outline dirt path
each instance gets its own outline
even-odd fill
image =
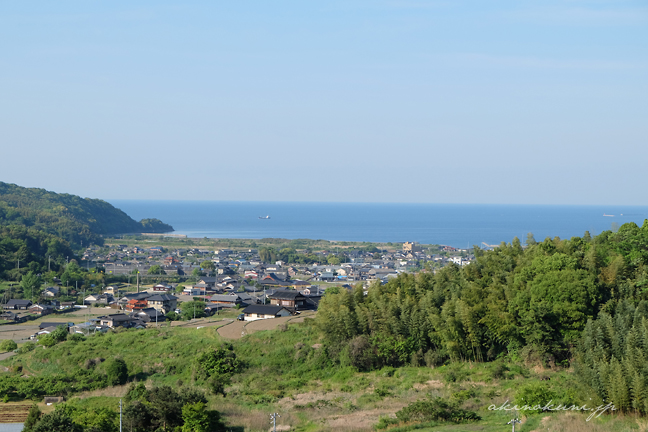
[[[227,339],[239,339],[242,335],[246,322],[234,320],[232,319],[230,322],[224,325],[217,330],[220,336]]]
[[[312,317],[317,313],[313,311],[306,311],[297,316],[284,317],[251,321],[233,321],[224,325],[218,329],[218,334],[227,339],[239,339],[244,335],[266,330],[273,330],[277,328],[282,324],[289,323],[303,322],[304,318],[308,317]]]
[[[0,361],[4,360],[16,354],[13,352],[7,352],[5,353],[0,354]]]

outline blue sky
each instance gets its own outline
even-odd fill
[[[648,149],[648,4],[644,1],[330,1],[220,2],[127,1],[0,2],[0,95],[1,181],[104,199],[155,199],[563,204],[645,204]]]

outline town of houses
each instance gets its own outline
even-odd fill
[[[446,265],[467,265],[475,258],[465,251],[446,246],[433,255],[415,243],[406,242],[399,251],[366,252],[353,250],[345,251],[342,263],[336,265],[326,264],[331,256],[340,257],[340,252],[316,252],[323,264],[263,263],[257,250],[229,250],[183,249],[167,250],[157,246],[146,249],[118,245],[106,249],[88,248],[83,257],[84,262],[102,267],[107,274],[130,276],[138,287],[136,292],[120,291],[118,286],[107,286],[98,293],[83,296],[83,305],[57,301],[61,287],[45,288],[41,297],[49,300],[35,305],[28,300],[13,299],[5,303],[0,319],[7,321],[22,321],[28,316],[44,316],[63,308],[104,307],[111,312],[89,319],[84,324],[68,324],[69,332],[87,334],[106,331],[115,327],[142,328],[163,323],[170,312],[179,312],[179,302],[198,298],[205,301],[205,314],[210,316],[224,309],[237,308],[240,312],[239,319],[249,321],[297,314],[304,310],[315,310],[326,289],[336,286],[342,289],[349,289],[361,282],[365,288],[374,283],[384,283],[404,272],[431,271]],[[177,279],[177,283],[159,283],[147,290],[139,291],[139,282],[153,277],[166,280]],[[36,335],[49,333],[62,323],[42,322]],[[148,275],[152,266],[159,266],[164,274]],[[205,262],[212,262],[209,271],[202,268]]]
[[[321,263],[308,265],[286,263],[279,261],[269,264],[262,262],[256,249],[240,250],[221,249],[216,251],[205,249],[183,249],[167,250],[158,246],[147,249],[117,245],[104,254],[97,253],[97,248],[88,248],[83,257],[85,262],[97,263],[105,268],[106,273],[132,275],[135,271],[146,276],[151,266],[160,266],[168,276],[182,276],[191,275],[196,269],[200,270],[202,261],[210,260],[215,268],[214,273],[220,276],[229,276],[233,278],[259,280],[270,273],[285,281],[299,276],[313,282],[352,282],[380,280],[384,282],[389,278],[403,272],[416,272],[425,268],[425,263],[432,263],[439,267],[452,263],[462,266],[470,263],[474,258],[468,251],[447,246],[440,247],[438,253],[431,254],[415,243],[406,242],[399,251],[373,253],[354,250],[344,252],[344,262],[338,265],[327,264],[328,257],[336,253],[327,251],[315,252],[321,259]]]

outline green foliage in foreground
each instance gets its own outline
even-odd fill
[[[635,306],[631,301],[627,300],[618,304],[614,314],[601,313],[596,320],[588,322],[579,346],[576,367],[579,376],[598,397],[600,401],[611,401],[618,410],[628,412],[633,411],[644,414],[648,413],[648,302],[642,301]]]
[[[382,417],[376,427],[376,429],[383,429],[391,425],[401,423],[438,421],[445,422],[461,423],[479,421],[481,418],[477,413],[460,408],[456,402],[450,402],[438,397],[427,400],[420,400],[413,403],[396,412],[396,419]]]
[[[221,394],[225,397],[225,387],[230,384],[232,375],[242,371],[243,365],[234,352],[232,344],[226,344],[214,350],[211,350],[203,353],[196,358],[194,367],[199,377],[209,382],[211,389],[214,394]]]
[[[0,353],[12,351],[17,349],[18,347],[16,343],[12,340],[8,339],[1,342],[0,343]]]
[[[137,385],[132,385],[126,397],[127,404],[124,410],[124,423],[129,430],[137,431],[174,430],[181,428],[182,431],[220,431],[224,429],[220,419],[220,414],[216,411],[207,410],[206,405],[207,400],[201,392],[184,388],[179,393],[169,386],[155,387],[149,390],[141,383]]]

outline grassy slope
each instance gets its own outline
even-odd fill
[[[550,376],[550,386],[558,391],[578,388],[570,371],[534,371],[517,364],[506,364],[504,370],[495,363],[460,363],[433,369],[422,367],[387,368],[369,373],[358,373],[354,369],[332,365],[320,346],[317,333],[307,325],[289,325],[286,331],[267,331],[255,333],[233,343],[237,354],[247,365],[246,371],[234,377],[227,397],[211,396],[211,405],[222,412],[231,425],[243,427],[247,430],[267,430],[267,415],[271,412],[281,412],[283,424],[290,424],[302,431],[322,431],[334,429],[341,431],[370,430],[381,415],[391,415],[410,402],[429,396],[438,396],[462,400],[465,408],[477,411],[484,419],[476,424],[452,425],[418,425],[416,430],[445,431],[504,431],[512,413],[488,411],[486,406],[514,399],[515,390],[526,383],[535,382],[542,376]],[[1,364],[22,363],[25,372],[36,374],[72,373],[82,367],[88,358],[108,358],[117,354],[127,362],[131,375],[157,384],[205,386],[200,382],[192,382],[192,360],[201,352],[223,343],[214,328],[165,328],[140,331],[129,331],[90,338],[81,343],[65,342],[49,349],[38,348],[26,354],[13,357]],[[570,415],[531,415],[520,430],[546,429],[549,425],[556,430],[630,430],[638,425],[632,417],[605,416],[587,423],[583,414]],[[117,398],[88,397],[80,402],[90,408],[95,404],[115,406]],[[122,395],[125,389],[105,389],[91,394]],[[413,430],[411,425],[394,428],[389,430]],[[102,364],[95,369],[102,373]]]

